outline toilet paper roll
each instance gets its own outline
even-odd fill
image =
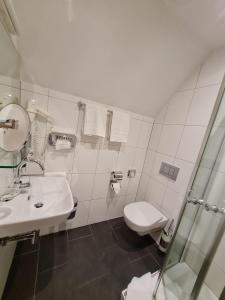
[[[111,188],[117,195],[120,191],[121,187],[119,182],[113,182],[115,183],[111,183]]]

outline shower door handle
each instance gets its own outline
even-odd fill
[[[219,207],[215,205],[211,205],[203,200],[204,199],[189,198],[187,201],[187,203],[190,203],[196,205],[203,206],[206,211],[211,212],[223,214],[225,215],[225,208],[219,208]]]
[[[205,202],[204,207],[206,210],[207,211],[217,213],[224,214],[225,216],[225,208],[219,208],[219,207],[215,205],[211,205],[207,203],[206,204]]]
[[[192,204],[197,205],[197,204],[202,206],[203,204],[204,206],[204,200],[203,199],[189,198],[187,201],[187,203],[191,203]]]

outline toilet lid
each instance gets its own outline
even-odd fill
[[[126,216],[130,221],[138,226],[147,226],[145,227],[151,226],[156,223],[163,219],[164,216],[154,207],[149,203],[145,202],[137,202],[129,204],[124,208],[124,213]]]

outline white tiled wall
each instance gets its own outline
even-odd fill
[[[143,200],[151,202],[154,205],[168,217],[176,220],[181,206],[183,202],[185,193],[199,152],[210,117],[221,83],[225,69],[225,50],[213,53],[202,66],[197,69],[193,74],[174,95],[166,106],[162,108],[155,120],[147,152],[137,196],[137,200]],[[197,227],[198,229],[186,261],[196,271],[195,267],[204,259],[204,253],[203,249],[207,249],[205,243],[211,239],[203,235],[206,225],[211,227],[212,221],[207,220],[207,225],[203,219]],[[225,246],[224,239],[218,250],[215,261],[212,266],[206,280],[206,282],[216,295],[220,293],[225,281],[225,269],[223,266],[221,253],[224,253]],[[171,163],[180,168],[177,180],[174,182],[159,174],[159,169],[162,161]],[[224,180],[220,180],[220,188],[217,187],[217,193],[223,189]],[[216,147],[214,142],[212,149]]]
[[[221,221],[222,215],[207,212],[203,210],[197,217],[190,236],[188,246],[185,251],[184,256],[185,261],[198,273],[207,253],[214,240],[217,233],[219,222]],[[218,206],[219,207],[225,207],[225,201],[223,196],[225,191],[225,177],[224,162],[225,152],[224,141],[222,146],[213,171],[210,177],[210,182],[206,194],[207,202]],[[206,283],[212,290],[218,298],[223,290],[225,281],[225,267],[223,254],[224,256],[225,244],[225,234],[224,234],[218,248],[205,280]],[[215,135],[219,143],[224,139],[220,134],[220,130],[223,130],[224,135],[224,124],[220,122],[220,128],[216,121],[216,125],[210,137],[210,143],[212,139],[213,148],[210,146],[207,152],[207,162],[204,161],[204,166],[201,171],[201,176],[200,181],[204,182],[205,179],[209,174],[213,166],[212,163],[215,160],[219,150],[216,146],[216,153],[215,150],[214,134],[219,130],[219,136]],[[223,116],[225,112],[223,109]]]
[[[130,130],[127,144],[112,143],[106,138],[87,137],[82,134],[83,111],[79,110],[78,102],[87,100],[39,86],[17,81],[3,76],[0,76],[0,96],[10,93],[21,99],[21,104],[27,108],[28,101],[33,98],[37,100],[39,106],[50,113],[52,121],[48,122],[39,116],[37,120],[38,144],[38,149],[42,152],[46,171],[63,171],[67,173],[67,177],[70,183],[74,198],[78,200],[78,211],[75,219],[68,222],[67,227],[72,228],[121,216],[124,205],[135,200],[151,132],[153,124],[153,119],[144,116],[129,112],[131,119]],[[53,126],[71,129],[77,137],[77,143],[75,148],[69,151],[57,151],[53,148],[49,146],[44,147],[49,132]],[[109,190],[110,173],[114,170],[122,170],[124,174],[120,195],[116,196]],[[0,169],[0,192],[3,193],[7,187],[12,182],[13,176],[13,171],[9,169]],[[135,168],[137,171],[135,178],[129,179],[126,172],[131,168]],[[58,230],[66,227],[60,225],[59,228],[46,229],[45,233]]]
[[[46,140],[46,136],[53,126],[71,129],[77,137],[77,143],[74,149],[67,151],[57,151],[52,147],[47,145],[43,158],[44,160],[46,171],[65,171],[73,193],[74,198],[78,200],[78,207],[77,214],[75,219],[67,222],[67,228],[72,228],[98,222],[105,220],[122,216],[123,208],[126,204],[135,200],[147,149],[153,124],[153,119],[132,113],[128,112],[131,117],[131,123],[128,140],[127,144],[113,143],[106,138],[89,137],[82,134],[83,111],[79,109],[78,101],[87,101],[87,100],[41,87],[22,82],[21,85],[21,103],[26,106],[29,99],[33,98],[37,100],[39,105],[50,113],[51,117],[51,122],[46,123],[42,118],[38,119],[38,124],[40,139]],[[113,170],[121,170],[124,174],[124,178],[121,191],[117,197],[109,188],[110,174]],[[132,179],[127,178],[127,171],[134,167],[137,171],[136,177]],[[66,227],[60,225],[59,228],[46,229],[45,233]]]
[[[220,148],[220,143],[223,138],[224,132],[224,123],[222,116],[224,117],[224,99],[223,99],[210,139],[204,161],[204,169],[202,172],[202,177],[207,176],[213,166],[212,162],[220,149],[220,153],[219,158],[214,169],[212,183],[211,182],[207,197],[207,201],[211,203],[216,204],[220,207],[225,207],[225,202],[222,195],[224,195],[225,171],[223,162],[225,157],[224,144],[221,149]],[[198,273],[207,252],[214,239],[221,216],[204,212],[198,216],[196,223],[192,230],[189,247],[186,251],[185,258],[186,262]],[[225,252],[225,233],[218,248],[205,280],[206,283],[219,299],[219,297],[224,287],[225,277],[224,250]],[[199,80],[199,86],[201,86],[214,82],[220,83],[223,74],[225,69],[225,51],[220,51],[213,54],[204,65]],[[195,120],[195,123],[202,124],[206,123],[206,116],[202,116],[201,109],[206,103],[199,99],[202,103],[202,106],[198,106],[195,102],[199,117],[197,121],[197,114],[192,113],[192,120]],[[214,99],[216,91],[212,88],[214,87],[209,85],[207,93],[201,92],[202,98],[206,98],[206,94]],[[205,114],[209,115],[209,111]]]
[[[225,51],[219,51],[217,54],[213,53],[203,65],[196,69],[192,75],[177,91],[171,98],[167,105],[164,106],[156,118],[153,128],[148,148],[138,193],[137,200],[143,200],[150,201],[164,213],[167,217],[176,219],[183,201],[183,198],[195,164],[214,105],[220,86],[223,76],[223,70],[225,70]],[[177,180],[174,182],[159,174],[159,169],[162,161],[168,162],[180,168]],[[207,73],[215,72],[214,75]],[[223,68],[220,67],[223,63]]]

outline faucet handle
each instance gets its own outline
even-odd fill
[[[20,182],[19,184],[19,188],[22,189],[23,188],[27,188],[31,187],[31,183],[30,182],[26,182],[24,183]]]

